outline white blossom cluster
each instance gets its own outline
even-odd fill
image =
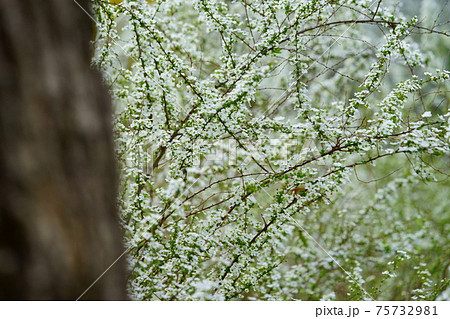
[[[406,18],[396,7],[377,0],[155,0],[93,1],[98,26],[93,64],[101,69],[114,101],[114,126],[121,177],[119,200],[122,221],[130,254],[130,295],[137,300],[320,300],[348,299],[367,300],[379,298],[425,299],[438,296],[445,288],[446,282],[437,282],[420,256],[425,249],[449,248],[444,229],[432,235],[426,231],[433,229],[434,213],[409,207],[410,211],[399,209],[407,195],[399,191],[402,187],[412,189],[445,173],[430,162],[449,163],[449,72],[433,60],[427,47],[418,45],[424,38],[448,45],[448,36],[436,22],[431,26],[419,24],[419,17]],[[413,262],[417,268],[411,270],[417,280],[393,297],[389,294],[402,279],[399,270]],[[386,176],[376,181],[380,188],[376,191],[357,180],[369,177],[380,165]]]

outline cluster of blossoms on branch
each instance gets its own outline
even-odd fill
[[[121,177],[119,200],[122,222],[127,234],[131,268],[130,293],[134,299],[186,300],[273,299],[362,299],[389,298],[398,269],[406,262],[419,260],[422,247],[407,242],[413,240],[445,246],[446,240],[439,235],[429,238],[400,213],[395,208],[404,197],[398,188],[413,189],[421,181],[430,181],[441,173],[430,161],[449,161],[448,70],[438,70],[425,52],[419,52],[417,42],[425,37],[449,42],[437,17],[432,26],[420,24],[417,17],[405,18],[396,6],[390,7],[377,0],[235,0],[195,0],[119,1],[93,0],[98,26],[93,64],[102,70],[116,105],[114,122]],[[424,264],[417,263],[415,283],[399,292],[397,298],[436,298],[448,283],[432,277]],[[384,172],[390,172],[400,165],[402,174],[381,181],[382,187],[373,193],[353,180],[377,168],[375,163],[383,163]],[[423,229],[434,227],[422,215]],[[373,198],[373,202],[358,198],[358,192]]]

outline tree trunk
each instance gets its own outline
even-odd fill
[[[72,0],[0,0],[0,299],[17,300],[75,300],[124,252],[116,208],[116,174],[111,123],[110,99],[98,72],[90,68],[90,43],[93,23],[85,12]],[[112,300],[126,299],[126,264],[123,257],[87,292],[83,299]],[[88,11],[88,0],[76,0]]]

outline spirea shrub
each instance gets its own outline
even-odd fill
[[[435,16],[419,17],[403,15],[400,6],[376,0],[237,0],[197,0],[117,1],[93,0],[98,26],[93,64],[102,70],[115,105],[114,127],[121,178],[119,201],[122,223],[125,230],[131,275],[129,289],[132,298],[140,300],[299,300],[445,299],[448,282],[449,230],[448,172],[450,131],[448,106],[450,74],[441,58],[449,55],[448,25],[441,23],[445,10],[433,10],[425,6],[440,6],[432,1],[424,1],[423,12],[431,12]]]

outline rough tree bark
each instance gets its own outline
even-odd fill
[[[124,250],[116,209],[116,169],[114,161],[110,101],[99,74],[90,68],[92,21],[73,0],[0,0],[0,299],[31,300],[75,300]],[[122,259],[85,295],[85,299],[126,299],[126,262]],[[88,8],[88,0],[77,0],[84,8]]]

